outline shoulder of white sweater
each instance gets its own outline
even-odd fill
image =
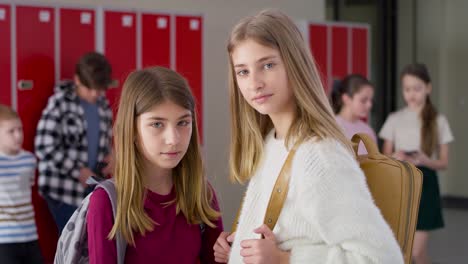
[[[335,139],[328,138],[324,139],[318,139],[314,138],[306,141],[300,145],[296,153],[295,158],[302,159],[307,163],[316,160],[320,163],[319,165],[327,167],[330,166],[336,167],[337,166],[344,166],[357,165],[357,161],[351,151],[346,148],[342,143]]]
[[[362,172],[357,161],[350,151],[341,143],[337,140],[328,138],[326,139],[318,139],[314,138],[306,141],[299,146],[294,158],[294,162],[299,168],[304,170],[302,174],[304,175],[313,174],[317,176],[325,174],[327,177],[332,174],[338,177],[344,174],[340,172],[346,172],[347,175],[352,174],[362,174]]]

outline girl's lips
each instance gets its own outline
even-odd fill
[[[180,151],[173,151],[171,152],[162,152],[161,155],[162,155],[169,159],[174,159],[178,157],[180,153]]]
[[[264,94],[266,95],[261,95],[253,98],[253,102],[254,101],[258,103],[262,103],[269,99],[272,95],[273,94]]]
[[[163,152],[160,154],[171,157],[175,157],[179,155],[181,153],[179,152]]]

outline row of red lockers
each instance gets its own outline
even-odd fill
[[[198,15],[173,15],[166,13],[145,13],[116,10],[99,10],[92,8],[60,8],[49,6],[0,5],[0,103],[10,105],[16,108],[23,120],[25,136],[24,149],[33,150],[33,141],[37,122],[49,96],[53,93],[53,88],[55,81],[73,78],[75,63],[82,54],[89,51],[98,50],[104,53],[112,65],[113,76],[117,81],[115,87],[108,90],[107,95],[113,106],[118,100],[121,86],[127,74],[134,69],[152,65],[159,65],[176,69],[187,78],[201,107],[202,101],[202,55],[203,17]],[[54,255],[57,236],[45,203],[34,189],[33,196],[41,248],[47,261],[51,261]]]
[[[107,95],[112,105],[116,105],[120,92],[121,86],[127,74],[134,69],[152,65],[159,65],[175,69],[187,78],[197,100],[199,111],[199,126],[202,140],[203,93],[203,17],[199,15],[187,15],[141,11],[118,10],[92,7],[88,8],[0,4],[0,103],[13,106],[19,113],[23,120],[25,136],[24,149],[33,150],[33,141],[36,125],[41,113],[53,91],[54,82],[72,78],[75,64],[80,56],[86,52],[96,50],[103,52],[109,60],[113,69],[113,76],[117,81],[115,87],[108,90]],[[359,73],[369,77],[369,28],[363,25],[340,23],[305,23],[304,32],[322,74],[326,90],[334,78],[340,78],[350,73]],[[34,189],[33,198],[40,241],[44,256],[49,263],[53,258],[57,236],[45,203]]]

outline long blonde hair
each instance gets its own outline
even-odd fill
[[[213,220],[217,219],[220,215],[212,206],[214,194],[206,179],[200,151],[195,104],[193,96],[185,79],[177,73],[169,69],[161,67],[153,67],[140,70],[136,70],[129,75],[124,84],[114,128],[115,158],[114,178],[117,191],[117,209],[114,225],[109,235],[110,240],[116,237],[117,232],[121,232],[122,236],[129,244],[134,245],[134,231],[142,235],[152,230],[157,222],[153,221],[144,211],[145,187],[142,171],[144,159],[143,155],[138,149],[136,141],[137,133],[136,121],[138,116],[148,111],[156,105],[168,100],[182,107],[191,111],[193,119],[192,124],[193,128],[188,150],[178,165],[174,168],[172,173],[176,196],[175,200],[177,213],[182,212],[189,223],[194,224],[204,223],[214,228]]]
[[[350,142],[344,135],[336,122],[329,102],[322,86],[321,80],[313,58],[299,30],[292,20],[284,14],[276,10],[268,9],[260,12],[255,16],[244,18],[233,28],[228,41],[227,50],[229,54],[229,83],[231,114],[230,170],[231,180],[243,183],[251,177],[257,168],[263,154],[263,141],[265,136],[273,127],[272,121],[268,116],[262,115],[256,111],[245,101],[240,92],[238,86],[232,60],[232,53],[239,44],[249,39],[253,40],[262,45],[278,50],[284,62],[289,82],[289,86],[293,91],[296,107],[296,116],[286,136],[286,143],[288,147],[293,137],[300,142],[315,136],[320,139],[331,138],[338,140],[350,150],[352,150]]]

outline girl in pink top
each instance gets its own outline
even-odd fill
[[[331,96],[332,106],[336,116],[336,121],[344,131],[346,135],[350,140],[355,133],[365,133],[371,136],[374,141],[377,142],[376,135],[373,129],[366,123],[361,120],[368,118],[371,109],[374,92],[373,85],[363,76],[356,74],[346,76],[343,80],[333,87]],[[362,143],[359,148],[359,154],[367,154],[367,153]]]
[[[128,243],[125,256],[125,263],[214,263],[213,246],[223,228],[216,197],[205,176],[199,148],[195,102],[186,80],[174,71],[159,66],[131,72],[124,84],[114,128],[115,158],[114,175],[117,194],[117,212],[114,220],[111,204],[107,195],[103,189],[97,189],[91,196],[87,220],[89,255],[90,263],[116,263],[118,258],[114,239],[119,232]]]

